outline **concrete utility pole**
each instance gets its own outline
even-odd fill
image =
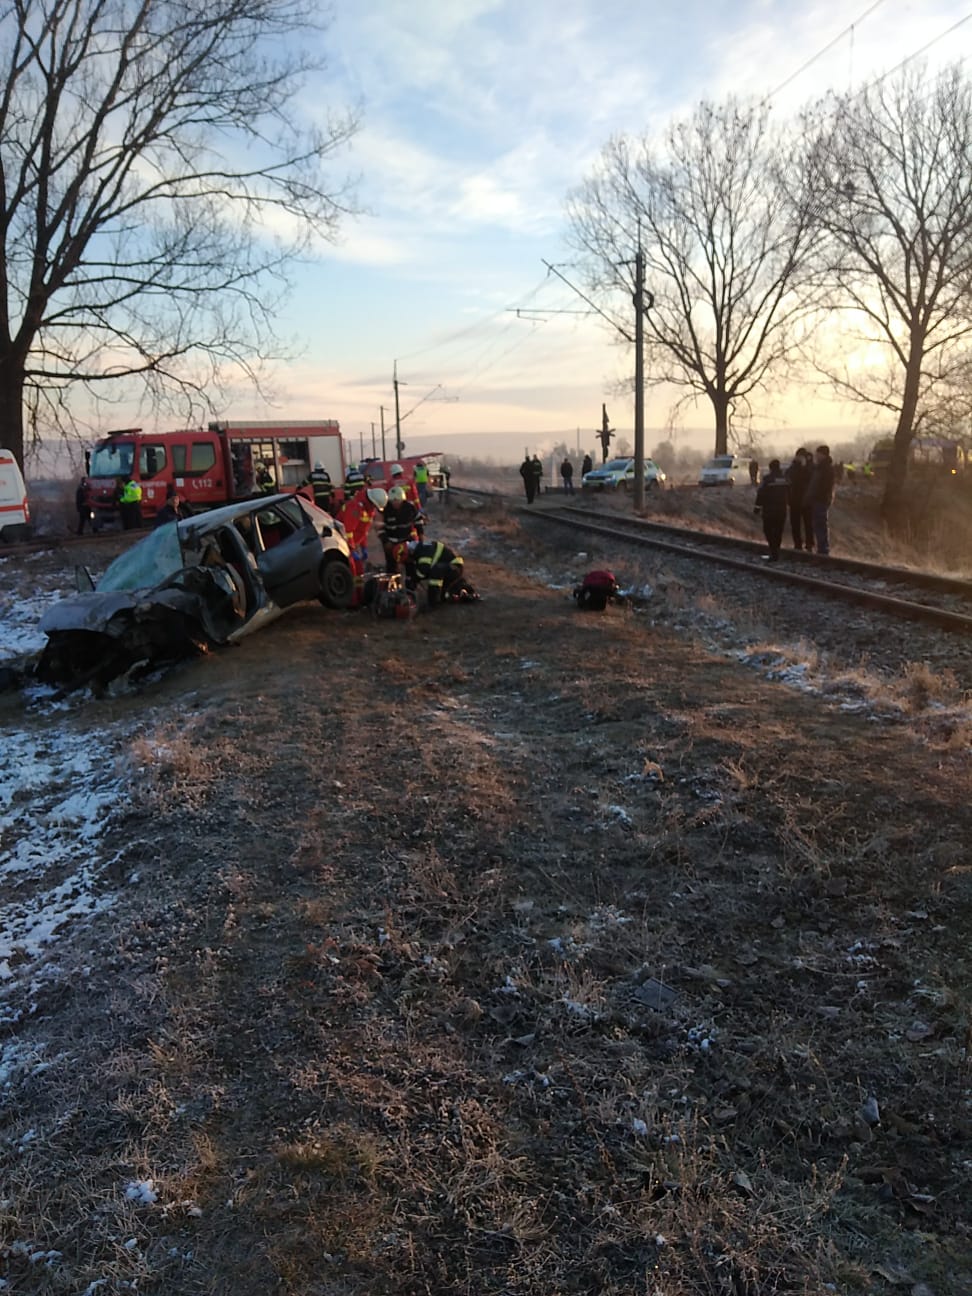
[[[644,508],[645,497],[644,392],[644,363],[643,352],[645,293],[644,289],[645,267],[645,258],[639,241],[635,262],[635,284],[633,297],[635,310],[635,394],[634,427],[635,452],[633,506],[636,513]]]
[[[400,384],[397,375],[397,359],[394,363],[393,380],[395,403],[396,427],[396,458],[400,459],[402,455],[401,425],[399,397],[399,388]]]
[[[382,460],[387,462],[386,443],[385,414],[385,407],[380,405],[380,422],[382,453]]]
[[[371,425],[372,453],[373,458],[377,458],[375,424],[372,420]]]

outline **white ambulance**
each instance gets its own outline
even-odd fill
[[[29,539],[32,533],[29,508],[24,480],[17,462],[10,450],[0,448],[0,543],[9,543],[19,540]]]

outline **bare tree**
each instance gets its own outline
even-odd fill
[[[646,255],[647,284],[655,300],[645,319],[651,381],[683,387],[687,400],[703,395],[713,407],[716,453],[727,452],[732,413],[748,411],[750,397],[783,374],[795,353],[795,339],[808,315],[812,297],[798,283],[814,230],[814,207],[782,132],[771,128],[766,107],[729,101],[719,104],[701,103],[688,118],[671,123],[659,148],[648,138],[617,137],[606,145],[593,175],[567,200],[573,240],[589,258],[591,290],[631,292],[633,278],[631,258],[640,238]]]
[[[187,416],[207,407],[207,396],[226,374],[255,374],[255,366],[274,346],[273,317],[289,261],[314,238],[332,239],[348,201],[342,187],[329,185],[323,165],[356,128],[350,115],[303,126],[298,95],[319,63],[310,55],[313,6],[290,0],[0,0],[0,424],[3,441],[22,462],[26,432],[40,425],[63,426],[73,393],[115,392],[122,380],[139,379],[153,399],[181,405]]]
[[[910,67],[896,77],[883,79],[856,94],[823,102],[806,118],[813,143],[813,165],[824,225],[830,236],[825,271],[833,282],[833,304],[845,307],[856,326],[857,346],[882,348],[885,364],[862,363],[856,370],[830,365],[829,375],[843,393],[887,410],[895,418],[894,447],[883,503],[884,516],[892,525],[899,516],[911,442],[924,418],[968,367],[966,343],[972,330],[972,181],[972,82],[957,65],[929,80],[923,67]]]

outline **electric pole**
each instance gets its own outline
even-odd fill
[[[382,460],[387,462],[386,443],[385,414],[385,407],[380,405],[380,422],[382,453]]]
[[[636,317],[635,324],[635,402],[634,419],[635,461],[634,470],[635,474],[633,504],[636,512],[643,510],[645,499],[645,482],[644,473],[645,457],[644,434],[644,367],[643,350],[645,295],[644,289],[645,259],[639,238],[639,243],[635,260],[635,275],[634,304]]]
[[[401,427],[399,396],[399,388],[400,384],[397,375],[397,359],[394,363],[393,378],[394,394],[395,398],[396,432],[396,459],[400,459],[402,454]]]
[[[377,459],[376,443],[375,422],[371,421],[372,456]]]

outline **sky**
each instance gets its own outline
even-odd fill
[[[335,165],[335,177],[356,176],[362,215],[345,222],[338,246],[321,245],[296,271],[294,289],[277,329],[301,354],[275,372],[273,406],[244,397],[232,413],[240,418],[337,417],[352,445],[371,449],[371,425],[394,424],[393,369],[397,366],[406,453],[435,449],[508,459],[566,438],[591,447],[603,400],[619,433],[633,426],[632,397],[620,390],[633,369],[633,356],[595,316],[551,313],[585,306],[543,263],[553,262],[570,278],[576,257],[567,240],[565,198],[589,173],[602,147],[614,133],[661,130],[670,118],[724,93],[771,98],[774,113],[784,115],[831,89],[844,91],[926,49],[930,66],[972,55],[972,6],[961,0],[685,0],[677,4],[629,0],[335,0],[322,40],[328,68],[305,92],[302,106],[309,116],[351,106],[361,112],[361,128]],[[757,425],[769,441],[783,442],[803,428],[847,428],[850,434],[875,426],[870,412],[805,388],[765,400]],[[646,407],[647,448],[666,435],[674,393],[651,388]],[[701,407],[681,414],[676,442],[702,444],[711,439],[709,412]]]

